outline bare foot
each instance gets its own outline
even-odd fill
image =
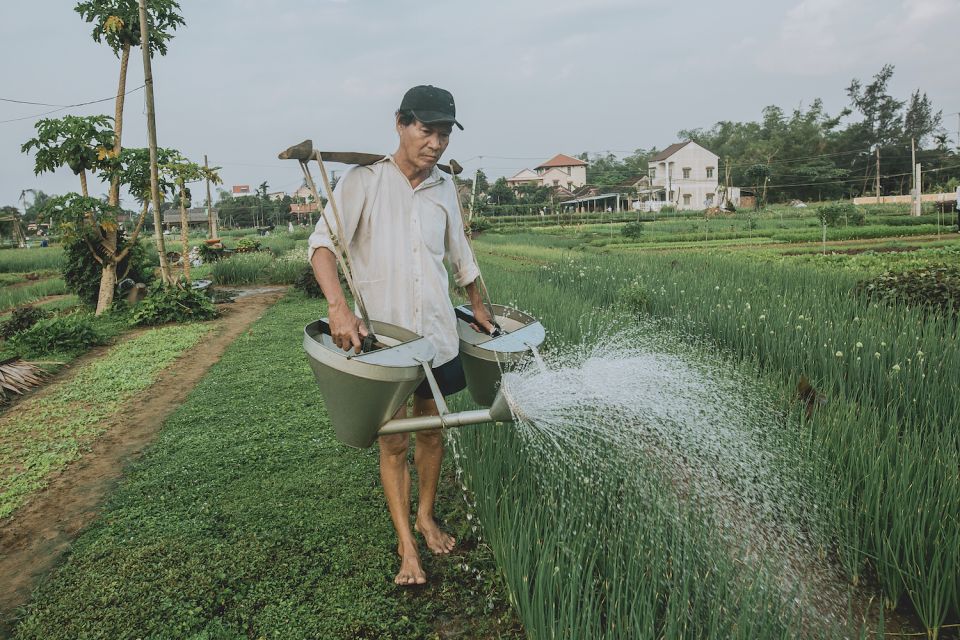
[[[395,578],[395,583],[402,586],[418,585],[426,583],[426,576],[420,564],[419,556],[415,547],[411,547],[405,552],[399,545],[397,551],[401,559],[401,564],[400,569]]]
[[[454,538],[440,529],[433,518],[424,518],[418,517],[414,526],[415,530],[423,535],[430,551],[436,554],[448,554],[454,549],[456,542]]]

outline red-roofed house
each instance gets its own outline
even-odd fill
[[[539,175],[534,171],[525,168],[513,176],[506,179],[507,184],[512,188],[515,189],[520,186],[525,185],[539,186],[542,184]]]
[[[559,154],[535,168],[543,186],[557,186],[572,190],[580,187],[586,184],[586,172],[587,162],[563,154]]]
[[[525,168],[510,178],[507,178],[507,183],[514,188],[524,185],[543,186],[561,188],[571,192],[586,184],[586,162],[563,154],[557,155],[538,166],[533,171]]]

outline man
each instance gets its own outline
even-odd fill
[[[399,141],[397,151],[372,165],[354,167],[345,173],[334,191],[344,225],[342,243],[349,247],[354,281],[372,319],[399,325],[431,340],[436,348],[433,370],[442,394],[449,395],[464,388],[455,316],[448,292],[448,274],[442,262],[446,257],[457,285],[466,288],[477,323],[489,331],[493,328],[477,285],[479,270],[463,229],[454,182],[435,167],[447,147],[453,125],[463,128],[456,120],[454,99],[448,91],[430,86],[418,86],[407,91],[394,118]],[[410,521],[410,474],[407,462],[409,434],[395,434],[379,437],[381,478],[390,515],[397,533],[400,568],[394,581],[401,586],[426,583]],[[359,351],[366,327],[348,306],[338,279],[333,243],[325,223],[321,218],[309,240],[311,266],[328,302],[332,338],[339,347]],[[454,548],[455,540],[439,528],[434,518],[434,505],[443,454],[443,443],[440,431],[416,433],[415,461],[419,483],[419,501],[414,527],[423,537],[432,553],[447,554]],[[413,394],[413,416],[438,414],[437,408],[426,381]],[[394,417],[407,417],[405,406]]]
[[[958,185],[956,189],[956,200],[957,222],[958,232],[960,232],[960,185]]]

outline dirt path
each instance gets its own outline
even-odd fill
[[[107,430],[81,459],[71,464],[10,518],[0,523],[0,626],[0,638],[10,636],[15,608],[26,603],[33,588],[69,548],[75,536],[97,516],[103,500],[121,477],[126,465],[141,454],[159,430],[164,421],[183,401],[194,386],[220,357],[230,343],[246,330],[251,323],[282,296],[284,289],[275,288],[240,297],[234,303],[221,306],[224,315],[211,335],[161,373],[156,383],[110,419]],[[78,370],[76,363],[69,369]]]

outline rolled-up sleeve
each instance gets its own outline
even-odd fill
[[[338,208],[344,228],[343,233],[345,237],[337,239],[342,243],[349,245],[357,228],[363,208],[365,199],[365,190],[362,177],[361,167],[354,167],[346,172],[334,189],[333,196],[338,204]],[[336,227],[337,223],[330,203],[328,202],[324,210],[324,215],[320,216],[313,232],[308,239],[307,259],[310,261],[315,250],[322,247],[335,253],[335,248],[333,235],[328,227],[326,220],[334,227],[333,232],[337,233]]]
[[[455,199],[459,197],[454,186],[447,191],[447,214],[448,218],[446,228],[446,257],[457,286],[463,287],[475,281],[480,276],[480,271],[465,232],[459,208]]]

